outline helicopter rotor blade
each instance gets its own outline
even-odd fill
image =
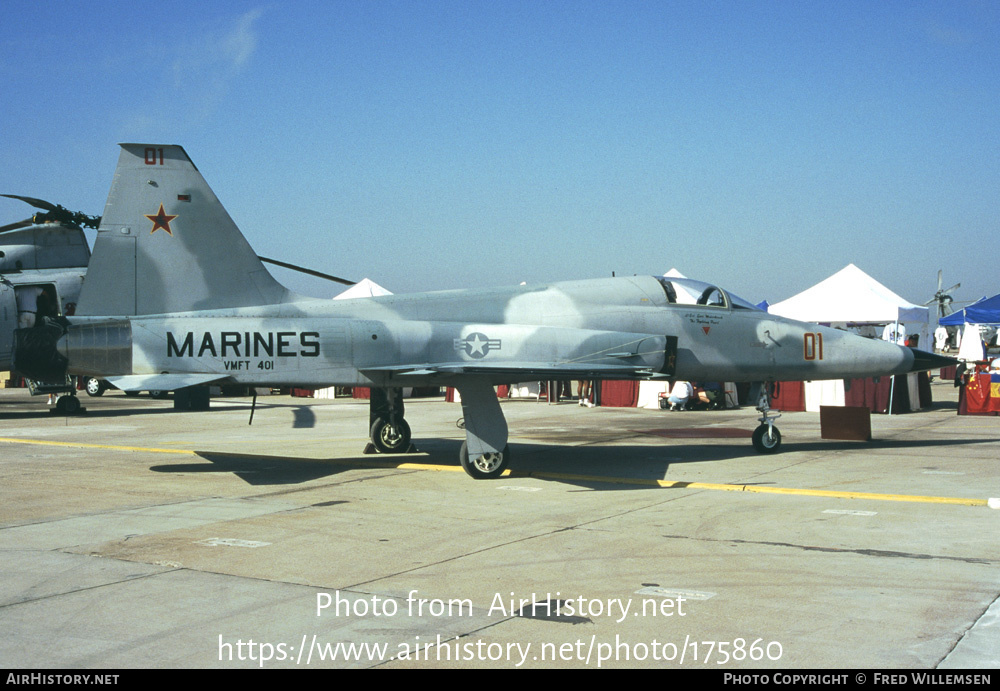
[[[17,230],[34,225],[33,219],[26,219],[21,221],[5,225],[0,227],[0,233],[3,233],[11,231]]]
[[[21,200],[36,208],[42,209],[46,211],[58,211],[60,207],[44,200],[25,196],[8,194],[0,194],[0,196]]]
[[[305,274],[346,285],[355,285],[356,282],[302,267],[273,259],[260,256],[258,258],[263,262],[272,264],[284,268],[300,272]]]
[[[48,221],[66,222],[93,228],[97,228],[100,224],[100,217],[86,215],[79,212],[71,212],[64,207],[39,199],[20,195],[0,194],[0,196],[20,200],[50,213],[44,214],[37,214],[32,218],[0,227],[0,233],[20,229],[36,223]],[[356,284],[356,282],[296,265],[265,257],[258,257],[261,261],[326,280],[350,286]]]
[[[19,200],[42,210],[46,213],[35,214],[31,221],[38,224],[52,222],[81,226],[95,229],[100,226],[101,217],[71,211],[62,206],[39,199],[20,195],[0,194],[0,196]]]

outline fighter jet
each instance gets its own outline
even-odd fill
[[[208,384],[320,387],[342,385],[374,387],[370,439],[380,453],[405,453],[411,436],[397,387],[451,385],[460,392],[466,433],[458,458],[470,476],[479,479],[499,477],[510,464],[507,425],[494,389],[495,384],[534,380],[678,378],[701,381],[763,382],[849,378],[895,374],[935,367],[950,359],[824,327],[772,316],[714,285],[686,279],[640,276],[330,301],[294,295],[270,276],[182,146],[123,144],[77,311],[60,332],[52,331],[47,348],[14,346],[16,368],[40,379],[58,379],[68,373],[104,377],[125,391],[155,389],[205,391]],[[782,442],[769,407],[768,386],[760,386],[761,423],[752,437],[758,451],[775,452]]]

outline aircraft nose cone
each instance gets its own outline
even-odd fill
[[[910,349],[913,354],[913,362],[910,368],[910,372],[916,372],[955,365],[959,362],[956,359],[916,349],[911,347]]]

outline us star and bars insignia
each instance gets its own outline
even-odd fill
[[[162,202],[156,215],[145,215],[146,218],[153,222],[153,226],[150,232],[151,234],[155,233],[158,229],[163,229],[167,234],[172,236],[172,231],[169,224],[178,216],[166,214]]]
[[[492,351],[501,349],[501,339],[490,339],[484,334],[479,332],[475,332],[470,334],[463,339],[458,338],[454,339],[454,349],[457,351],[463,351],[470,357],[474,359],[482,359]]]

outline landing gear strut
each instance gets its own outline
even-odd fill
[[[780,417],[780,413],[771,414],[770,401],[773,382],[763,382],[761,386],[758,401],[756,408],[761,414],[759,420],[761,424],[754,430],[752,437],[753,446],[760,453],[775,453],[781,446],[781,435],[778,429],[774,425],[774,420]]]
[[[411,433],[408,423],[404,419],[404,407],[401,389],[393,388],[388,389],[372,388],[370,406],[370,429],[371,447],[376,453],[395,454],[412,452]]]
[[[508,428],[491,381],[487,379],[468,378],[459,385],[463,410],[464,428],[466,432],[466,440],[461,447],[459,459],[462,466],[468,475],[477,480],[499,478],[510,465],[511,454],[507,444]]]

